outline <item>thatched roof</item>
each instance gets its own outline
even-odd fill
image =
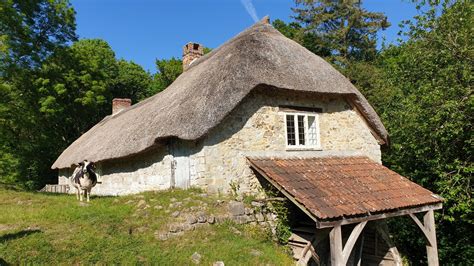
[[[52,168],[66,168],[85,159],[96,162],[129,156],[143,151],[153,146],[162,139],[172,137],[188,140],[194,140],[203,136],[222,121],[226,115],[234,109],[250,91],[258,85],[268,85],[269,94],[272,88],[346,96],[352,99],[380,139],[387,141],[387,133],[377,114],[358,90],[340,73],[329,64],[297,43],[285,37],[269,24],[262,20],[239,34],[215,50],[193,62],[190,68],[182,74],[165,90],[113,116],[108,116],[71,144],[57,159]]]

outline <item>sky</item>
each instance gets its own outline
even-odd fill
[[[133,61],[139,64],[152,73],[156,73],[155,60],[182,56],[182,46],[189,42],[196,42],[210,48],[217,48],[226,41],[253,24],[257,20],[269,15],[271,20],[280,19],[286,22],[292,21],[294,0],[72,0],[72,4],[76,12],[77,32],[80,38],[98,38],[106,40],[115,52],[117,57]],[[382,12],[386,14],[392,26],[379,34],[389,43],[396,43],[399,21],[412,18],[417,13],[413,4],[406,0],[365,0],[362,6],[371,11]]]

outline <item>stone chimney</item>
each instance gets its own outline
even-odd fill
[[[187,70],[194,60],[198,59],[200,57],[204,54],[203,50],[203,46],[197,43],[190,42],[183,47],[183,60],[182,58],[183,64],[183,72]]]
[[[125,98],[114,98],[112,101],[112,115],[114,115],[127,108],[131,106],[131,99]]]

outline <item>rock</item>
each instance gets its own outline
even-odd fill
[[[201,260],[202,256],[197,252],[194,252],[192,256],[191,257],[192,262],[196,264],[199,264]]]
[[[146,201],[142,199],[137,203],[136,207],[139,208],[141,208],[145,206],[146,206]]]
[[[199,214],[198,212],[198,216],[197,219],[198,223],[205,223],[207,220],[207,215],[205,213],[201,212]]]
[[[247,218],[247,223],[256,221],[256,219],[254,215],[248,215]]]
[[[231,215],[236,216],[244,215],[245,213],[245,207],[244,203],[240,202],[233,201],[229,202],[228,208]]]
[[[251,255],[258,257],[262,255],[263,254],[262,252],[258,250],[252,249],[250,252]]]
[[[217,200],[215,205],[218,206],[223,204],[224,203],[226,202],[223,200]]]
[[[197,206],[191,206],[190,209],[191,211],[195,211],[199,209]]]
[[[241,235],[242,234],[237,228],[233,227],[231,227],[231,231],[235,234],[237,235]]]
[[[182,225],[183,231],[191,231],[195,229],[195,225],[193,224],[184,224]]]
[[[176,211],[171,214],[173,218],[174,217],[175,218],[179,216],[180,214],[180,212],[178,211]]]
[[[186,222],[189,224],[194,224],[198,222],[198,221],[196,217],[192,215],[188,215],[186,219]]]
[[[259,207],[259,208],[264,206],[265,204],[262,202],[256,201],[252,201],[251,204],[253,207]]]
[[[200,195],[199,193],[199,196],[205,198],[209,196],[205,193],[201,193]]]
[[[243,196],[242,195],[238,195],[236,198],[237,201],[242,202],[243,200]]]
[[[216,222],[216,218],[214,216],[210,216],[207,218],[207,222],[210,224],[214,224]]]
[[[176,202],[177,200],[177,199],[173,197],[173,198],[170,199],[171,202]]]
[[[164,209],[163,208],[163,206],[159,205],[156,205],[154,208],[158,210]]]
[[[263,214],[259,212],[255,215],[255,216],[258,222],[263,222],[265,219]]]
[[[183,229],[181,224],[170,224],[169,227],[169,232],[174,233],[176,233],[182,231]]]
[[[255,211],[251,208],[245,208],[245,214],[248,215],[255,213],[253,212]]]
[[[224,262],[222,261],[217,261],[213,263],[213,266],[225,266]]]
[[[266,216],[267,220],[270,221],[275,221],[276,219],[276,215],[272,213],[267,213]]]
[[[125,204],[128,204],[126,205],[131,204],[135,202],[132,200],[127,201]]]

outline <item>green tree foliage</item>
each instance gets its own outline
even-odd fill
[[[115,97],[128,97],[135,101],[141,100],[150,94],[151,76],[135,63],[122,60],[116,60],[114,52],[106,42],[101,40],[81,40],[76,42],[74,11],[67,0],[19,1],[6,0],[0,2],[0,56],[1,60],[0,94],[0,183],[16,183],[29,188],[37,188],[45,183],[52,183],[56,181],[56,173],[49,168],[60,152],[79,136],[111,112],[111,100]]]
[[[157,59],[156,62],[157,72],[154,77],[151,94],[157,93],[163,90],[169,86],[183,71],[182,64],[182,59],[173,58],[169,59]]]
[[[363,61],[369,61],[374,59],[376,55],[376,35],[379,30],[387,28],[389,24],[385,15],[381,13],[369,12],[361,6],[361,0],[344,0],[340,1],[328,0],[295,0],[297,5],[293,10],[296,14],[295,19],[305,26],[305,30],[317,35],[318,44],[330,50],[331,54],[327,59],[338,65],[345,66],[352,60]]]
[[[20,66],[24,67],[37,66],[50,54],[58,47],[65,46],[68,42],[76,39],[75,28],[75,12],[67,0],[32,0],[28,1],[14,0],[4,0],[0,2],[0,34],[2,58],[3,63],[2,67],[9,67]]]
[[[299,24],[300,23],[294,22],[286,23],[279,19],[277,19],[272,22],[273,27],[280,31],[284,35],[288,38],[295,40],[297,42],[312,52],[322,57],[327,57],[331,55],[331,51],[326,47],[324,45],[321,38],[316,34],[314,32],[308,31]]]
[[[472,129],[474,102],[473,94],[474,52],[474,27],[474,3],[469,1],[458,1],[454,3],[445,2],[441,5],[426,6],[421,3],[419,9],[425,11],[416,17],[414,22],[407,22],[408,30],[404,32],[409,39],[399,46],[391,46],[381,53],[378,65],[381,72],[376,88],[369,97],[381,116],[391,136],[392,145],[384,154],[384,163],[394,170],[410,178],[425,187],[439,194],[445,199],[443,211],[437,213],[439,250],[442,264],[469,265],[474,264],[474,241],[472,230],[474,223],[473,211],[472,178],[474,167],[472,160],[473,144]],[[395,223],[399,245],[415,264],[423,260],[425,254],[422,236],[409,219]]]

